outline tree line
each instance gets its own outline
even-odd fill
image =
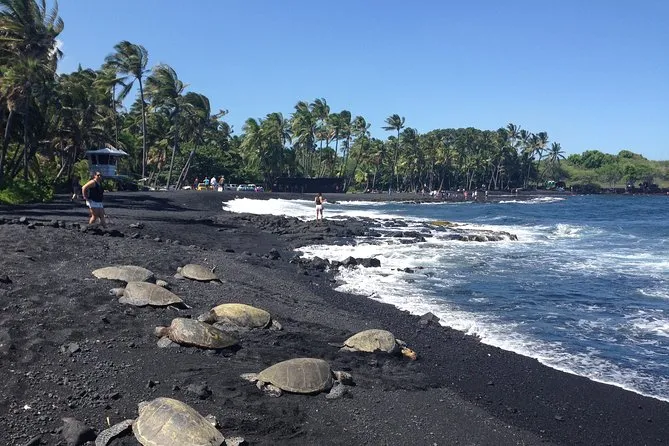
[[[667,166],[624,150],[615,156],[593,151],[567,157],[559,142],[551,142],[546,131],[531,132],[512,123],[498,129],[455,128],[437,129],[421,134],[398,114],[392,114],[377,126],[388,132],[386,139],[371,137],[371,122],[346,110],[332,111],[325,98],[296,102],[290,117],[274,111],[263,117],[247,119],[238,136],[224,119],[227,110],[212,111],[207,95],[189,90],[173,68],[163,63],[150,67],[149,51],[140,44],[123,41],[111,48],[102,66],[96,69],[80,67],[70,74],[57,74],[58,61],[62,56],[56,41],[64,26],[55,1],[49,8],[45,0],[0,0],[0,125],[4,132],[0,154],[0,189],[20,185],[55,185],[66,183],[74,174],[87,175],[84,158],[86,150],[112,146],[128,152],[119,169],[149,186],[178,186],[188,178],[224,175],[228,181],[263,183],[269,190],[279,177],[340,177],[349,190],[403,190],[473,188],[502,189],[541,186],[547,180],[567,180],[571,178],[581,182],[601,182],[612,186],[621,181],[667,179]]]

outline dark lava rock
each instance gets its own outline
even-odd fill
[[[380,267],[381,263],[379,259],[373,258],[356,258],[357,264],[364,266],[362,267]]]
[[[82,422],[74,418],[67,417],[62,419],[64,423],[62,429],[62,435],[68,446],[79,446],[84,444],[89,441],[95,441],[96,436],[93,430]]]
[[[191,384],[186,387],[186,391],[193,394],[199,398],[203,400],[209,398],[212,394],[212,392],[205,382],[200,384]]]

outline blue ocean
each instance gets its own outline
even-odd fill
[[[354,246],[311,246],[300,249],[304,256],[342,260],[349,256],[379,258],[381,268],[340,269],[337,273],[339,289],[388,303],[417,314],[431,312],[438,316],[442,324],[480,338],[482,342],[537,359],[548,366],[669,402],[669,196],[606,196],[605,195],[548,197],[519,201],[513,197],[494,203],[457,203],[341,202],[326,205],[325,218],[364,216],[377,219],[383,238],[359,238]],[[237,212],[268,213],[314,219],[312,201],[236,199],[227,204],[227,209]],[[464,241],[453,236],[453,231],[468,233],[510,233],[518,238],[503,236],[497,241]],[[419,231],[426,241],[412,244],[390,233],[394,231]],[[387,220],[405,222],[407,227],[388,228]],[[455,226],[443,225],[446,220]]]

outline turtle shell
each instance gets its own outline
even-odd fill
[[[209,314],[211,318],[218,322],[228,322],[241,327],[256,328],[265,328],[271,323],[271,315],[266,311],[249,305],[238,303],[227,303],[216,306],[212,309]]]
[[[118,266],[110,266],[94,270],[92,273],[96,278],[128,282],[151,282],[155,280],[155,276],[153,272],[143,267],[131,265],[122,265]]]
[[[211,269],[205,266],[197,264],[185,264],[181,269],[180,274],[185,277],[191,279],[199,281],[207,281],[218,280],[218,277],[211,270]]]
[[[389,331],[377,329],[370,329],[358,333],[347,339],[344,343],[345,346],[353,350],[365,352],[372,352],[379,351],[389,353],[395,352],[398,347],[395,336]]]
[[[212,326],[196,320],[184,318],[174,318],[169,328],[169,338],[173,341],[180,344],[212,349],[220,349],[230,347],[236,345],[239,341],[234,337],[227,333]]]
[[[313,358],[296,358],[275,364],[265,369],[258,374],[258,380],[270,383],[283,390],[296,393],[315,393],[329,390],[333,386],[332,372],[328,363],[324,360]]]
[[[165,306],[184,303],[180,297],[168,290],[155,284],[146,282],[129,282],[125,287],[123,295],[118,302],[138,306],[144,306],[148,305],[155,306]]]
[[[161,397],[145,404],[140,405],[138,417],[132,425],[133,432],[136,438],[143,446],[183,445],[212,446],[220,446],[224,441],[224,436],[205,418],[189,405],[174,399]]]

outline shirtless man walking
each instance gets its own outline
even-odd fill
[[[323,220],[323,205],[326,201],[326,199],[321,196],[323,195],[319,192],[315,198],[316,210],[316,220]]]

